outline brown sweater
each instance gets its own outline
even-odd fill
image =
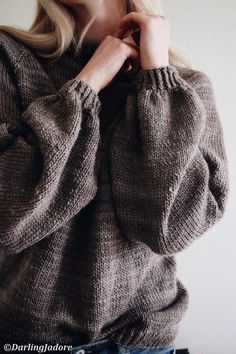
[[[26,343],[70,344],[75,345],[81,341],[93,342],[107,337],[126,347],[162,347],[171,344],[177,336],[179,324],[188,306],[189,300],[188,291],[176,275],[176,254],[188,247],[221,219],[225,209],[229,190],[228,169],[222,129],[215,103],[213,87],[207,75],[199,71],[171,65],[157,69],[139,70],[133,78],[121,74],[104,90],[97,94],[87,83],[74,79],[95,50],[97,43],[86,42],[78,55],[73,44],[56,62],[39,58],[31,50],[1,30],[0,37],[0,337],[2,342]]]

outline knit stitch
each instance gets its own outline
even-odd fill
[[[0,267],[0,343],[77,344],[81,341],[91,342],[108,338],[125,347],[163,347],[172,343],[178,334],[179,324],[187,309],[189,301],[188,291],[176,274],[176,254],[187,248],[222,218],[225,210],[229,190],[228,167],[221,124],[216,107],[213,88],[208,76],[203,72],[173,65],[149,70],[139,70],[133,78],[126,75],[120,75],[105,89],[98,94],[85,82],[75,78],[94,52],[98,44],[87,42],[77,54],[73,45],[56,61],[41,58],[21,42],[0,30]]]

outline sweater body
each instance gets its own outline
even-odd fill
[[[189,301],[188,291],[177,276],[175,254],[186,248],[221,218],[228,191],[226,158],[219,126],[216,136],[217,146],[204,129],[207,119],[214,128],[214,106],[210,106],[212,96],[202,89],[205,77],[194,71],[173,66],[149,71],[140,71],[136,79],[132,80],[125,76],[119,78],[98,95],[85,83],[74,79],[94,51],[96,46],[84,47],[82,54],[76,57],[71,47],[59,60],[52,62],[38,57],[22,44],[1,31],[1,71],[3,82],[1,88],[1,121],[0,148],[1,159],[0,216],[0,338],[3,343],[75,344],[109,338],[126,347],[163,347],[173,343],[178,333],[178,326],[187,309]],[[192,131],[185,131],[191,125]]]

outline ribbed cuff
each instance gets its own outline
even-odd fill
[[[91,88],[87,83],[81,80],[74,78],[65,83],[58,92],[61,95],[68,93],[70,93],[74,90],[78,93],[80,94],[83,105],[84,108],[89,109],[93,111],[97,111],[100,110],[101,106],[101,102],[98,95],[96,91]]]
[[[169,66],[158,67],[160,68],[148,69],[140,69],[137,74],[134,80],[134,82],[138,90],[149,89],[153,88],[154,89],[158,89],[162,90],[165,89],[167,90],[172,88],[183,82],[183,80],[180,76],[178,72],[177,68],[172,65],[167,65]]]

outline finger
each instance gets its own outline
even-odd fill
[[[123,38],[128,35],[139,30],[149,22],[151,16],[152,17],[156,17],[154,18],[161,17],[162,19],[166,19],[166,17],[161,15],[158,16],[154,14],[144,13],[130,12],[130,13],[123,17],[120,22],[118,28],[117,28],[115,36],[119,38]]]
[[[140,13],[130,12],[130,13],[123,17],[120,22],[116,32],[116,36],[118,37],[123,36],[125,32],[138,30],[142,25],[144,22],[144,16],[146,20],[146,15]]]
[[[127,59],[124,63],[119,71],[119,73],[122,73],[130,71],[132,67],[131,63],[129,59]]]
[[[134,24],[139,25],[139,26],[145,23],[147,19],[148,15],[143,13],[134,12],[130,12],[121,19],[119,24],[118,28],[122,27],[131,22]]]
[[[134,33],[139,30],[139,28],[137,29],[129,29],[125,31],[123,31],[120,29],[116,29],[116,31],[114,35],[116,37],[122,39],[128,37]]]
[[[136,60],[139,58],[139,50],[134,47],[133,43],[127,42],[123,40],[122,42],[124,43],[126,51],[126,57],[129,58]]]
[[[136,29],[141,27],[145,25],[151,17],[155,17],[157,15],[142,13],[134,12],[130,12],[121,19],[118,28],[118,30],[121,30],[125,28],[128,30],[129,29]]]
[[[134,68],[138,68],[140,65],[140,58],[139,47],[138,47],[133,43],[130,42],[126,40],[120,40],[124,43],[126,50],[127,50],[126,55],[127,60],[131,63],[131,66],[128,71],[131,72],[135,71],[136,69]]]
[[[129,23],[125,24],[121,27],[119,27],[117,28],[114,36],[118,38],[122,39],[129,36],[130,35],[135,32],[140,30],[140,28],[135,22],[131,21]]]
[[[131,29],[118,32],[118,29],[116,32],[115,37],[116,37],[123,40],[123,39],[128,37],[133,36],[133,40],[135,38],[140,38],[140,28],[134,29],[136,28],[132,29]],[[139,41],[135,41],[138,46]]]
[[[130,46],[138,51],[139,51],[139,47],[135,44],[126,40],[122,40],[122,42],[123,42]]]

